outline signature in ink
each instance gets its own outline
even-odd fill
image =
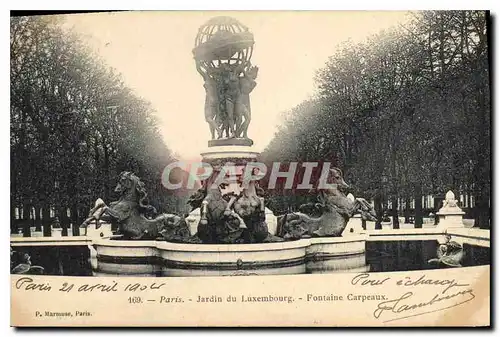
[[[373,314],[375,318],[380,319],[383,315],[388,319],[383,322],[394,321],[422,315],[446,310],[463,304],[473,300],[475,296],[472,289],[468,288],[451,294],[436,293],[430,300],[422,302],[413,297],[414,293],[409,291],[398,298],[385,301],[379,303]],[[459,299],[459,302],[452,302],[453,299]],[[427,310],[423,312],[417,309],[423,309]]]

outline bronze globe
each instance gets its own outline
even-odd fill
[[[221,68],[221,65],[226,63],[234,67],[239,66],[245,70],[249,65],[253,50],[254,40],[253,35],[248,28],[232,17],[220,16],[211,19],[201,26],[196,37],[193,52],[195,60],[202,71],[212,73],[212,69]]]

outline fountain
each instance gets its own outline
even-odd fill
[[[308,213],[305,207],[299,212],[284,215],[276,218],[266,206],[265,191],[258,183],[261,167],[256,161],[259,154],[253,147],[253,142],[248,136],[248,129],[251,119],[250,94],[256,86],[258,68],[251,64],[254,41],[253,34],[241,23],[231,17],[215,17],[199,28],[193,51],[196,68],[203,79],[206,92],[204,114],[211,133],[207,148],[201,154],[204,168],[210,168],[210,172],[202,183],[202,187],[190,197],[191,213],[185,218],[172,214],[157,215],[155,209],[147,203],[147,194],[143,183],[130,171],[121,174],[115,191],[121,198],[107,206],[101,199],[96,203],[82,227],[94,224],[97,230],[100,222],[116,225],[117,229],[111,237],[94,236],[92,244],[97,256],[97,263],[94,267],[94,275],[205,276],[320,273],[366,271],[365,247],[366,235],[359,231],[344,233],[348,222],[355,215],[372,221],[375,215],[372,207],[365,199],[346,196],[343,191],[347,186],[339,169],[335,168],[328,171],[333,180],[331,185],[316,189],[318,200],[313,206],[314,214]]]

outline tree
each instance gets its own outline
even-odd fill
[[[472,193],[476,202],[475,216],[477,226],[486,229],[489,225],[490,173],[490,111],[487,33],[487,15],[479,11],[427,11],[415,13],[412,20],[404,26],[377,34],[366,42],[357,44],[347,41],[316,75],[317,95],[313,100],[300,105],[290,113],[284,127],[277,134],[264,153],[269,158],[279,153],[281,157],[300,159],[331,158],[344,168],[349,181],[355,186],[353,193],[374,199],[380,220],[387,200],[391,201],[394,227],[398,229],[398,200],[404,200],[407,208],[411,199],[415,200],[416,226],[421,228],[423,213],[422,197],[429,194],[440,195],[451,189],[465,193]]]
[[[23,216],[26,221],[43,219],[46,230],[50,224],[50,214],[53,209],[60,218],[64,229],[68,226],[67,211],[71,210],[71,223],[79,224],[95,200],[101,196],[108,202],[113,199],[113,188],[118,174],[123,170],[133,171],[143,179],[150,192],[150,197],[161,211],[167,211],[168,202],[173,196],[163,189],[160,182],[163,168],[174,159],[160,135],[151,104],[136,96],[125,84],[118,73],[108,67],[79,40],[78,36],[61,28],[61,21],[53,16],[40,17],[13,17],[11,21],[11,208],[24,209]],[[11,212],[11,229],[16,230],[14,212]]]

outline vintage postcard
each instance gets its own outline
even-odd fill
[[[12,12],[10,23],[10,227],[11,325],[15,327],[186,327],[397,327],[490,327],[491,187],[490,13],[483,10],[459,11],[136,11],[24,16]]]

